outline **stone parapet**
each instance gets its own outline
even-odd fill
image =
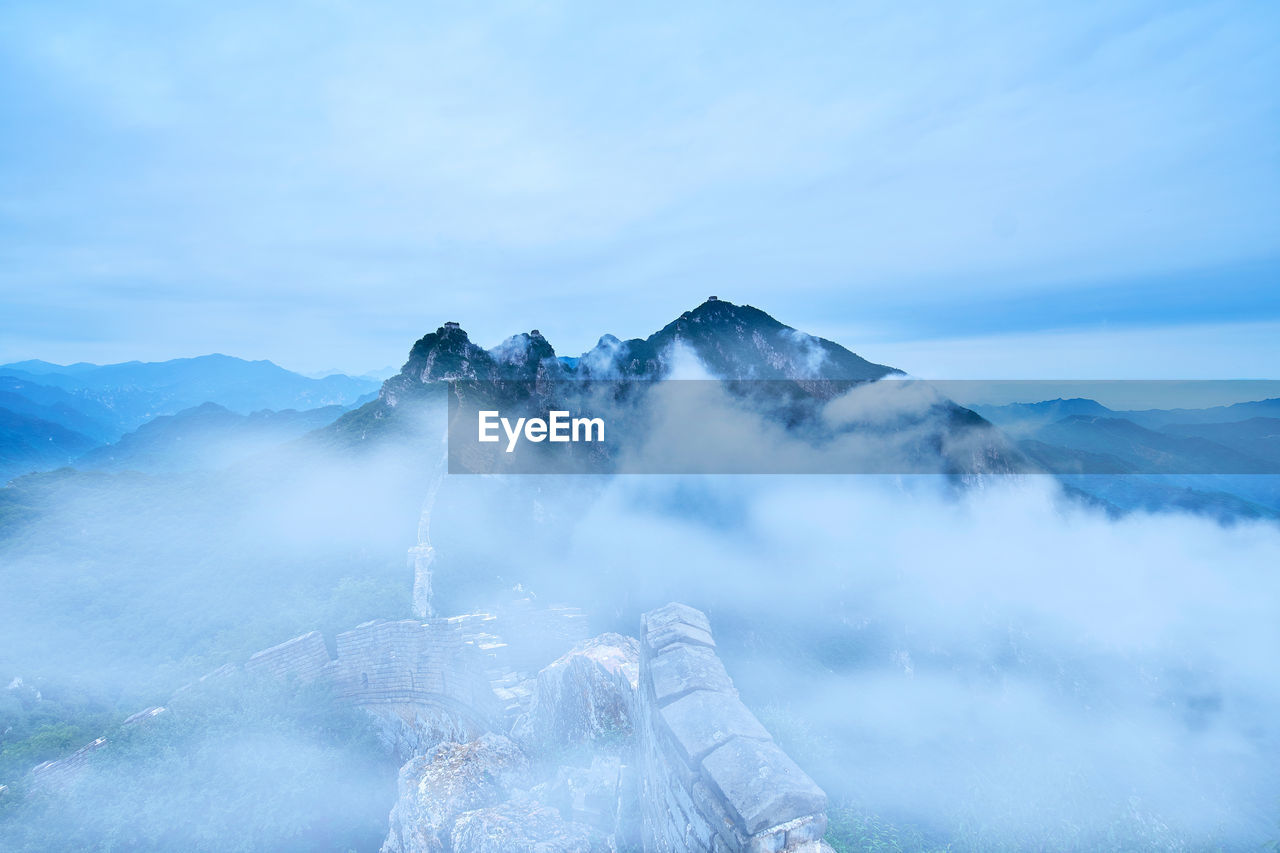
[[[718,655],[706,614],[685,605],[672,603],[642,617],[638,736],[642,778],[643,839],[645,851],[751,851],[755,853],[818,853],[827,824],[825,794],[780,748],[760,722],[741,701]]]

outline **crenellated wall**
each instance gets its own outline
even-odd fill
[[[458,625],[449,619],[370,621],[336,637],[337,657],[330,671],[331,680],[341,698],[359,705],[377,705],[439,700],[454,703],[467,709],[485,723],[490,724],[500,718],[501,712],[475,646],[465,642]]]
[[[648,851],[795,851],[819,851],[827,823],[825,793],[787,756],[753,714],[743,705],[717,653],[707,617],[697,609],[674,603],[647,613],[642,619],[638,728],[644,849]]]

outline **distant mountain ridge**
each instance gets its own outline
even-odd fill
[[[374,398],[379,382],[337,374],[313,380],[266,361],[250,361],[217,354],[194,358],[101,365],[85,363],[58,365],[34,359],[0,366],[0,479],[70,464],[95,447],[109,444],[156,418],[171,415],[210,403],[242,418],[261,411],[315,410],[334,405],[332,414]],[[308,430],[333,419],[307,420]],[[183,423],[194,428],[196,422],[186,419]]]
[[[37,384],[33,381],[10,375],[0,375],[0,408],[16,414],[38,419],[87,436],[99,443],[110,441],[117,435],[116,416],[111,410],[95,401],[79,397],[61,388]]]
[[[75,467],[88,470],[134,470],[152,473],[218,469],[250,457],[330,423],[343,413],[344,407],[334,405],[300,412],[295,410],[273,411],[265,410],[242,416],[214,403],[205,404],[170,415],[159,416],[122,437],[118,442],[91,450],[75,460]]]
[[[1046,444],[1119,459],[1131,470],[1149,473],[1237,473],[1246,474],[1267,470],[1261,459],[1199,436],[1172,434],[1151,430],[1120,417],[1104,417],[1085,415],[1073,415],[1038,429],[1033,435],[1035,439]]]
[[[1137,410],[1111,409],[1089,398],[1058,399],[1030,403],[1016,403],[1001,405],[972,405],[971,408],[997,424],[1017,429],[1055,422],[1074,415],[1083,415],[1121,418],[1149,429],[1162,429],[1176,425],[1231,423],[1238,422],[1254,417],[1280,418],[1280,397],[1202,408],[1145,409]]]
[[[12,474],[30,470],[44,470],[65,466],[98,443],[94,439],[51,422],[0,408],[0,483]]]
[[[1070,491],[1101,501],[1115,511],[1173,508],[1203,513],[1227,520],[1242,518],[1280,518],[1280,417],[1280,399],[1275,398],[1203,408],[1112,410],[1086,397],[973,408],[1015,437],[1020,450],[1039,465],[1059,473]]]
[[[350,406],[378,389],[378,382],[336,374],[314,380],[265,361],[250,361],[219,354],[159,362],[129,362],[105,365],[82,363],[62,366],[36,360],[0,365],[0,388],[33,401],[54,400],[67,404],[100,425],[104,437],[112,440],[157,416],[168,415],[212,401],[242,415],[261,410],[312,409],[330,405]]]

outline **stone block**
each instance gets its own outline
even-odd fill
[[[826,814],[822,813],[807,819],[802,819],[794,826],[788,828],[786,838],[788,849],[799,848],[805,844],[816,844],[825,836],[828,825],[828,820]]]
[[[696,690],[709,690],[733,693],[733,685],[723,665],[712,649],[700,646],[680,645],[650,661],[649,668],[655,700],[660,707]]]
[[[684,604],[673,602],[654,610],[644,615],[643,622],[646,634],[675,623],[681,623],[698,628],[710,633],[711,629],[708,618],[701,611]]]
[[[712,751],[702,762],[711,785],[725,801],[734,820],[750,836],[796,819],[825,811],[826,795],[774,742],[737,738]]]
[[[649,632],[647,636],[649,647],[653,652],[658,654],[676,644],[682,643],[694,645],[699,645],[713,648],[715,644],[710,632],[703,629],[680,622],[675,622]]]
[[[784,829],[779,831],[769,832],[754,836],[750,839],[746,849],[747,853],[779,853],[785,849],[786,839],[786,833]]]
[[[770,740],[770,734],[751,712],[732,694],[701,690],[686,695],[661,709],[658,714],[670,730],[686,761],[694,765],[713,750],[735,737]]]

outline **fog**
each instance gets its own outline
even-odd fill
[[[642,577],[653,601],[682,586],[685,599],[708,608],[739,688],[829,793],[865,809],[983,849],[995,843],[1052,848],[1226,844],[1251,847],[1276,837],[1280,782],[1274,763],[1280,715],[1280,629],[1274,615],[1280,605],[1280,531],[1269,525],[1223,526],[1183,515],[1133,515],[1117,521],[1064,503],[1051,484],[1038,478],[989,484],[960,496],[927,481],[807,478],[731,478],[698,485],[618,481],[579,528],[574,558],[615,579]],[[654,510],[681,488],[704,489],[708,503],[730,509],[731,525],[691,523],[683,513]]]
[[[1280,528],[1267,522],[1225,526],[1190,514],[1133,514],[1116,519],[1072,501],[1046,476],[448,476],[440,483],[428,529],[437,553],[434,607],[443,615],[500,604],[513,588],[585,608],[594,631],[636,632],[641,612],[675,599],[704,608],[742,697],[832,798],[832,819],[877,827],[908,849],[1177,849],[1209,846],[1254,849],[1280,836],[1280,662]],[[312,629],[332,635],[367,619],[408,617],[412,576],[404,555],[418,537],[419,510],[441,464],[438,423],[434,420],[381,449],[351,449],[308,438],[214,474],[151,476],[65,472],[21,479],[4,490],[5,534],[0,544],[0,680],[23,679],[0,697],[8,784],[21,765],[65,755],[147,705],[172,706],[144,739],[118,738],[73,793],[0,800],[0,846],[47,850],[73,826],[77,846],[207,849],[368,849],[390,810],[395,767],[359,723],[326,697],[238,680],[206,686],[207,702],[173,702],[173,691],[215,668]],[[742,447],[720,450],[808,460],[814,449],[763,418],[740,423]],[[829,404],[829,422],[891,424],[873,389]],[[237,829],[209,802],[232,792],[241,812]],[[65,743],[30,742],[42,725],[60,726]],[[934,399],[907,392],[912,412],[926,412]],[[353,807],[334,811],[334,784]]]
[[[635,631],[635,614],[675,598],[707,610],[738,686],[766,723],[846,812],[903,834],[906,847],[1085,849],[1256,848],[1280,836],[1280,730],[1280,619],[1280,528],[1270,522],[1224,524],[1184,512],[1132,513],[1116,519],[1072,499],[1048,476],[777,476],[622,476],[587,486],[571,477],[491,482],[457,476],[446,486],[470,496],[467,524],[440,532],[455,553],[482,536],[487,560],[536,588],[589,607],[615,629]],[[821,460],[892,456],[929,422],[881,435],[855,433],[822,447],[794,438],[767,417],[744,419],[741,402],[710,390],[698,396],[711,436],[685,431],[689,418],[663,418],[666,388],[655,392],[649,442],[636,455],[657,454],[668,468],[717,469],[717,460],[748,458],[748,469],[822,470]],[[924,386],[878,383],[857,389],[825,406],[826,423],[889,426],[926,413],[937,397]],[[543,508],[560,492],[574,493],[583,513],[570,526],[550,525],[566,537],[493,539],[502,522],[484,514],[482,493],[510,493],[532,494]],[[521,553],[518,567],[494,559],[500,553]],[[681,379],[705,378],[685,363]]]

